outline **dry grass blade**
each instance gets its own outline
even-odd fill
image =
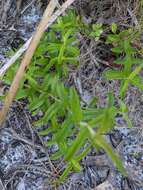
[[[0,113],[0,124],[1,126],[4,121],[9,108],[12,103],[13,100],[19,87],[20,83],[21,80],[25,72],[25,71],[29,64],[35,51],[42,36],[43,32],[44,32],[47,25],[54,10],[57,4],[55,0],[51,0],[46,9],[43,16],[41,21],[34,36],[33,37],[28,49],[27,50],[25,55],[18,70],[14,79],[11,86],[7,96],[6,96],[5,100],[4,105]]]

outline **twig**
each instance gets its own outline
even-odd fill
[[[0,180],[0,190],[5,190],[5,188],[3,184],[1,178]]]
[[[11,57],[9,61],[0,69],[0,77],[3,76],[10,66],[14,64],[17,59],[27,50],[32,39],[32,37],[16,52],[16,54],[12,57]],[[56,11],[50,19],[46,27],[44,28],[47,29],[57,18],[57,17],[64,13],[65,11],[75,0],[67,0],[61,7],[60,9]]]
[[[127,10],[132,19],[133,22],[137,28],[140,28],[138,21],[136,17],[133,13],[128,7]]]
[[[4,105],[0,113],[0,124],[1,126],[4,121],[9,108],[10,107],[18,89],[20,84],[20,82],[24,75],[26,69],[30,63],[30,62],[35,51],[42,36],[48,23],[53,12],[57,4],[55,1],[56,0],[51,0],[46,9],[43,16],[41,21],[38,27],[37,28],[35,35],[34,35],[27,51],[16,74],[16,76],[15,76],[9,91],[8,94],[5,99]]]
[[[36,0],[33,0],[21,11],[20,15],[22,15],[35,1]]]
[[[51,170],[54,170],[54,173],[58,173],[58,172],[55,167],[51,161],[48,153],[45,148],[43,141],[42,142],[40,137],[39,137],[42,144],[42,146],[34,143],[33,141],[29,141],[29,140],[19,135],[13,130],[11,130],[14,140],[15,139],[25,143],[30,146],[34,148],[39,149],[44,153],[46,154],[46,157],[50,165]]]

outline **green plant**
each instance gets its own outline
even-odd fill
[[[53,138],[47,142],[47,146],[58,145],[58,150],[50,159],[58,159],[63,158],[67,163],[66,168],[60,176],[60,178],[58,182],[62,182],[68,173],[73,169],[77,171],[81,169],[80,163],[79,163],[82,158],[89,152],[91,147],[95,147],[95,151],[98,148],[102,148],[105,150],[116,166],[124,175],[125,171],[120,160],[115,152],[106,141],[104,138],[104,134],[114,128],[115,120],[115,116],[121,112],[120,108],[116,108],[114,105],[114,100],[112,94],[109,94],[109,98],[108,102],[107,107],[103,108],[90,107],[86,108],[82,108],[80,105],[80,101],[75,89],[71,88],[66,90],[63,85],[56,81],[51,83],[53,86],[54,96],[54,100],[53,102],[47,111],[44,118],[40,119],[36,124],[40,125],[44,122],[49,122],[51,127],[48,128],[40,132],[40,135],[44,135],[51,134]]]
[[[120,171],[125,175],[125,171],[119,158],[116,153],[105,140],[104,136],[108,131],[112,130],[115,124],[115,118],[118,114],[122,114],[130,126],[130,122],[126,114],[127,110],[123,102],[120,103],[121,106],[115,106],[114,99],[112,93],[108,93],[108,100],[107,105],[103,108],[98,108],[96,104],[92,104],[87,107],[82,107],[80,104],[80,99],[77,92],[73,87],[65,86],[64,82],[62,82],[68,74],[68,64],[73,64],[78,65],[79,50],[77,40],[78,24],[76,15],[71,10],[65,17],[60,17],[57,21],[43,37],[39,46],[36,51],[31,64],[27,70],[16,98],[19,100],[24,98],[28,100],[28,106],[32,114],[42,113],[41,118],[34,122],[35,127],[44,125],[48,127],[39,133],[41,136],[50,135],[51,139],[45,143],[47,146],[58,145],[58,151],[51,156],[52,160],[58,159],[66,163],[66,167],[59,174],[59,178],[58,183],[62,182],[72,169],[78,171],[81,169],[80,162],[85,155],[89,152],[92,146],[96,150],[100,148],[104,149]],[[10,85],[12,79],[18,64],[17,64],[7,72],[3,80]],[[94,31],[93,37],[99,37],[102,32],[101,25],[95,25],[94,30],[98,29],[100,31]]]
[[[43,87],[42,84],[45,85],[45,78],[50,74],[55,74],[59,76],[66,77],[68,73],[68,66],[66,66],[70,63],[71,64],[78,65],[78,61],[79,51],[76,34],[77,34],[77,29],[78,29],[76,20],[75,13],[71,11],[70,10],[67,16],[66,14],[63,18],[59,17],[56,23],[52,25],[51,29],[47,32],[46,31],[43,37],[39,46],[35,52],[32,62],[26,73],[22,82],[21,83],[21,89],[18,93],[16,99],[20,99],[28,96],[29,102],[33,101],[33,95],[38,95],[38,91],[40,94]],[[14,75],[18,67],[18,64],[14,64],[16,65],[10,69],[4,77],[5,82],[10,85]],[[23,89],[23,85],[24,83],[24,87]]]
[[[82,19],[78,18],[78,23],[80,31],[83,35],[85,35],[90,38],[95,39],[97,41],[99,40],[103,32],[103,27],[102,23],[97,23],[91,24],[83,22]]]
[[[118,28],[116,23],[112,23],[111,25],[111,29],[112,33],[116,34],[117,30],[117,28]]]
[[[117,55],[117,59],[113,62],[116,64],[118,64],[122,65],[122,68],[117,70],[112,70],[110,69],[104,72],[105,77],[110,80],[114,79],[115,80],[116,79],[121,81],[120,94],[121,98],[124,98],[128,85],[131,84],[137,87],[142,90],[143,90],[143,81],[142,77],[139,76],[139,73],[141,69],[143,66],[143,59],[141,58],[137,58],[138,50],[134,45],[135,40],[138,36],[137,37],[137,33],[134,32],[133,29],[124,30],[118,34],[116,33],[117,29],[115,25],[114,24],[114,28],[112,24],[112,30],[114,34],[109,34],[106,42],[113,45],[112,52],[116,54]],[[134,68],[138,65],[139,65],[136,69]]]
[[[97,42],[99,40],[101,35],[103,32],[102,24],[98,23],[100,24],[96,23],[98,24],[93,24],[92,27],[92,31],[89,35],[90,37],[94,37]]]

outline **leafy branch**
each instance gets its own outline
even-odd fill
[[[138,34],[137,32],[135,36],[135,32],[131,29],[130,29],[122,31],[118,34],[109,34],[107,39],[107,43],[109,43],[113,45],[112,52],[118,55],[118,57],[114,62],[114,64],[118,64],[122,65],[122,69],[120,70],[112,70],[110,69],[104,72],[104,75],[107,79],[112,80],[120,80],[121,82],[120,92],[119,93],[121,98],[123,99],[125,96],[126,91],[129,84],[131,84],[135,86],[141,90],[143,90],[143,81],[142,77],[139,76],[139,72],[140,72],[142,68],[143,60],[142,58],[137,58],[138,51],[135,47],[134,49],[133,45],[135,37],[136,35],[136,39]],[[138,65],[139,65],[135,70],[134,68]],[[133,35],[134,33],[134,37]]]

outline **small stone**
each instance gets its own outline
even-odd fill
[[[105,182],[96,187],[94,190],[115,190],[112,185],[113,184],[109,183],[109,181],[105,181]]]

